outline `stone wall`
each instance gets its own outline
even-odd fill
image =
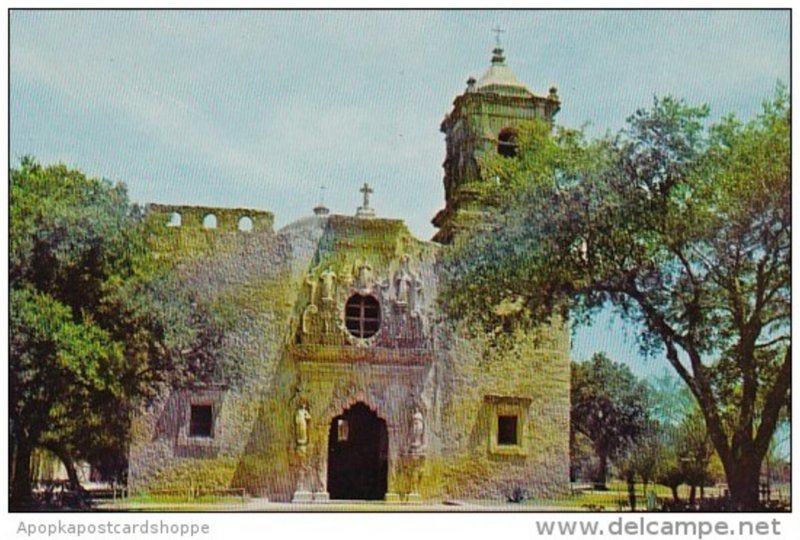
[[[569,341],[566,331],[559,323],[530,334],[519,333],[503,353],[489,347],[484,338],[471,337],[436,313],[438,246],[413,239],[400,221],[330,217],[308,217],[275,233],[268,229],[217,234],[193,227],[158,229],[153,248],[176,260],[176,273],[228,323],[222,354],[239,365],[240,376],[232,382],[167,390],[135,419],[131,445],[129,482],[132,492],[160,489],[183,491],[192,487],[242,487],[252,494],[287,501],[296,490],[303,458],[313,471],[310,489],[323,490],[330,421],[355,402],[362,401],[386,421],[389,434],[389,491],[402,497],[414,491],[428,498],[505,498],[517,486],[536,496],[560,493],[568,489]],[[340,341],[335,345],[302,332],[303,311],[320,296],[310,286],[328,266],[353,288],[358,274],[348,277],[358,260],[370,261],[375,287],[382,287],[382,301],[394,307],[399,290],[393,289],[393,278],[407,266],[423,282],[417,308],[427,321],[421,341]],[[520,448],[496,448],[496,416],[505,409],[520,415]],[[186,436],[191,403],[213,406],[214,438],[204,440]],[[311,416],[309,452],[300,457],[295,444],[293,419],[300,399],[306,399]],[[416,400],[425,414],[424,458],[410,457],[411,415]],[[167,209],[153,214],[159,227]],[[422,463],[421,476],[412,465]]]
[[[440,469],[440,480],[443,490],[454,497],[504,499],[516,488],[523,489],[532,496],[547,496],[568,491],[569,453],[569,341],[565,330],[557,325],[529,334],[519,332],[511,349],[492,350],[483,338],[450,338],[442,386],[441,422],[444,445],[441,463],[431,462],[431,468]],[[504,407],[521,417],[522,440],[518,449],[492,448],[496,437],[497,414]]]
[[[288,229],[275,234],[269,229],[255,228],[249,233],[222,231],[223,235],[191,227],[156,229],[159,234],[153,239],[154,249],[176,261],[176,269],[185,283],[211,304],[228,328],[221,353],[238,363],[237,380],[231,385],[165,390],[161,398],[151,403],[134,419],[130,455],[129,483],[132,492],[160,489],[184,490],[190,485],[225,488],[244,485],[256,493],[265,486],[287,482],[289,476],[281,473],[282,461],[290,442],[288,426],[279,425],[286,415],[281,411],[272,412],[278,404],[288,402],[293,377],[284,352],[289,336],[302,273],[309,265],[324,227],[324,219],[311,219],[300,230]],[[214,403],[214,438],[207,441],[189,440],[181,434],[187,423],[188,408],[194,398]],[[265,452],[270,455],[268,465],[241,458],[245,453],[256,457]],[[151,214],[159,224],[164,213]]]
[[[159,221],[166,227],[176,230],[195,230],[202,229],[215,230],[221,232],[257,232],[272,231],[274,217],[272,213],[260,210],[245,208],[227,208],[180,205],[150,204],[147,209],[150,219]]]

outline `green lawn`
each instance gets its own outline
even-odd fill
[[[577,491],[563,498],[539,499],[529,499],[522,504],[541,506],[551,506],[555,508],[566,508],[578,510],[600,510],[611,511],[628,510],[628,498],[627,485],[623,482],[612,482],[607,483],[608,491]],[[656,484],[649,484],[646,491],[654,490],[659,500],[666,499],[672,499],[672,492],[668,487]],[[645,510],[647,505],[642,483],[636,483],[637,510]],[[683,485],[678,488],[679,496],[684,500],[688,498],[690,490],[688,486]],[[706,488],[705,492],[706,496],[715,496],[719,494],[712,488]],[[700,497],[699,488],[696,495]]]
[[[523,511],[527,505],[533,509],[541,509],[587,511],[629,511],[627,486],[624,482],[610,481],[607,491],[576,491],[564,497],[543,499],[534,498],[528,499],[518,505],[509,505]],[[137,495],[126,499],[118,500],[115,507],[128,509],[162,507],[166,509],[175,506],[184,509],[191,507],[196,510],[213,510],[220,507],[256,504],[256,500],[229,493],[207,494],[191,496],[187,493],[155,493]],[[636,511],[644,511],[647,507],[647,493],[654,489],[659,501],[673,498],[671,490],[663,485],[649,484],[645,492],[641,483],[635,485],[637,500]],[[385,503],[357,504],[358,511],[386,511],[390,510]],[[508,503],[497,501],[475,501],[476,504],[491,507],[509,507]],[[327,511],[350,503],[332,504],[314,506],[314,510]],[[682,484],[678,491],[682,500],[688,500],[690,490],[688,486]],[[705,488],[705,497],[715,497],[720,495],[717,488]],[[398,509],[408,510],[414,507],[398,503]],[[289,504],[285,510],[299,509]],[[699,488],[695,496],[700,497]],[[441,501],[436,501],[437,508]],[[270,507],[258,508],[262,510]]]
[[[125,499],[125,504],[158,504],[162,505],[185,504],[196,504],[200,505],[213,504],[234,504],[243,502],[243,497],[232,495],[223,495],[207,494],[191,497],[187,494],[174,494],[144,494],[138,495]]]

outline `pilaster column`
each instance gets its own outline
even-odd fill
[[[389,439],[388,444],[389,449],[388,464],[387,492],[385,498],[385,502],[400,502],[399,486],[397,485],[401,471],[400,468],[400,459],[401,431],[397,425],[388,425],[387,430]]]
[[[315,479],[315,483],[313,497],[314,503],[323,502],[330,502],[330,496],[327,489],[328,443],[327,438],[323,438],[319,446],[315,455],[314,471]]]
[[[308,457],[308,445],[298,445],[295,456],[298,469],[298,477],[295,491],[292,498],[292,503],[308,503],[312,502],[312,493],[310,490],[311,472],[312,473]]]

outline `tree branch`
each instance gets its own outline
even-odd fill
[[[754,451],[758,456],[762,456],[766,451],[777,424],[781,408],[785,405],[791,383],[791,346],[789,346],[785,353],[783,362],[772,387],[767,394],[761,416],[761,421],[757,431],[754,443]]]
[[[763,343],[757,343],[754,348],[767,348],[779,342],[786,341],[791,339],[791,335],[783,335]]]
[[[650,327],[660,335],[667,349],[667,357],[682,379],[686,382],[696,399],[704,416],[709,434],[721,459],[729,462],[731,457],[731,449],[721,421],[709,380],[705,373],[705,367],[700,356],[695,347],[679,334],[665,321],[664,316],[655,309],[633,283],[629,282],[625,292],[634,299],[643,311]],[[676,344],[688,353],[692,368],[692,374],[689,373],[680,361]]]

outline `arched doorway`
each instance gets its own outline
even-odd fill
[[[382,500],[387,490],[388,458],[388,435],[385,421],[379,417],[363,403],[358,402],[331,421],[329,433],[327,479],[327,486],[331,499],[343,499]]]

